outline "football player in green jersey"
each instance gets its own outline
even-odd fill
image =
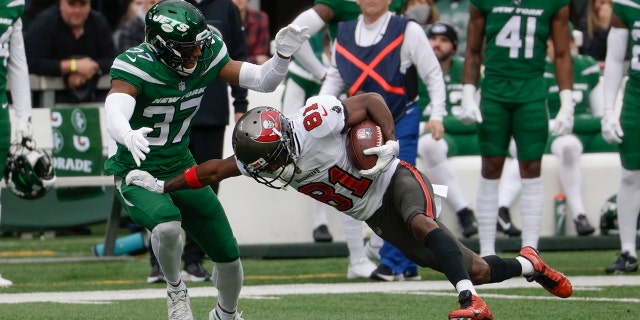
[[[3,106],[0,110],[0,172],[4,172],[6,159],[9,151],[11,135],[11,126],[8,106],[7,85],[9,83],[17,122],[16,134],[19,141],[24,137],[29,138],[32,134],[30,122],[31,110],[32,112],[30,85],[23,38],[21,17],[24,12],[24,1],[17,1],[1,0],[0,5],[0,102]],[[0,288],[13,286],[10,280],[3,278],[0,274]]]
[[[114,175],[118,199],[136,222],[151,231],[151,244],[167,282],[167,302],[170,319],[193,319],[186,287],[180,276],[180,262],[183,245],[180,234],[182,228],[192,237],[215,264],[211,277],[219,293],[217,306],[209,313],[209,319],[241,319],[236,309],[243,278],[238,246],[222,206],[210,188],[158,195],[139,187],[127,186],[122,180],[130,170],[140,167],[160,177],[168,177],[183,172],[194,172],[195,162],[188,148],[191,122],[197,111],[205,89],[211,81],[219,77],[231,84],[262,92],[273,91],[283,79],[291,56],[308,37],[306,28],[290,25],[280,30],[274,39],[277,54],[260,66],[230,59],[224,42],[210,30],[202,13],[188,2],[177,0],[165,0],[153,6],[145,16],[146,34],[145,42],[122,53],[116,58],[111,69],[111,88],[105,102],[108,132],[117,143],[117,148],[105,163],[106,173]],[[199,184],[196,179],[190,182]]]
[[[578,54],[578,46],[574,34],[580,34],[577,39],[581,39],[581,31],[574,30],[572,34],[571,48],[574,72],[574,81],[573,100],[575,104],[575,120],[573,133],[556,137],[551,135],[547,144],[546,153],[550,152],[558,157],[558,177],[562,190],[566,196],[568,205],[572,212],[576,233],[581,236],[591,235],[595,230],[588,221],[582,195],[582,175],[580,171],[580,160],[582,152],[611,152],[611,148],[602,138],[600,132],[600,122],[604,103],[602,86],[600,82],[600,70],[598,62],[589,56]],[[501,178],[499,200],[499,215],[507,212],[520,191],[520,179],[517,160],[507,163]],[[552,42],[548,41],[548,59],[546,67],[545,76],[548,82],[548,107],[551,118],[555,117],[560,107],[559,92],[553,65],[554,49]],[[512,157],[516,153],[510,150]]]
[[[464,197],[454,171],[447,158],[458,155],[475,155],[479,153],[477,141],[476,124],[463,124],[456,116],[461,108],[459,104],[462,94],[462,84],[461,80],[463,60],[456,56],[458,41],[458,32],[452,24],[443,22],[435,22],[426,34],[442,68],[444,76],[446,89],[446,107],[448,115],[443,118],[443,123],[445,130],[444,139],[434,139],[430,133],[426,132],[421,134],[418,144],[418,154],[425,164],[427,172],[434,183],[448,185],[447,201],[455,212],[462,228],[462,235],[467,238],[477,233],[477,223],[468,202]],[[423,83],[419,81],[420,106],[422,110],[422,121],[428,120],[431,107],[428,92]]]
[[[636,224],[640,210],[640,151],[638,147],[640,140],[640,68],[638,62],[638,54],[640,47],[640,39],[636,35],[640,30],[640,0],[613,0],[613,10],[612,27],[609,33],[607,44],[608,48],[605,62],[606,66],[603,79],[605,107],[601,131],[606,142],[619,144],[619,152],[622,165],[622,173],[617,197],[619,234],[622,253],[616,261],[604,270],[608,273],[614,273],[634,271],[638,271],[638,260],[636,242]],[[631,62],[628,72],[628,80],[625,87],[623,103],[620,111],[620,104],[616,105],[616,98],[621,86],[624,73],[624,63],[625,55],[629,55]]]
[[[478,135],[482,164],[476,202],[476,215],[479,226],[480,250],[482,256],[495,254],[495,244],[498,203],[498,187],[511,136],[515,139],[523,186],[522,193],[522,247],[530,246],[537,249],[542,218],[543,200],[541,173],[541,162],[548,135],[548,115],[546,106],[547,88],[544,74],[547,40],[551,36],[555,49],[554,62],[561,104],[553,130],[553,135],[563,135],[571,132],[573,125],[573,106],[572,95],[573,81],[572,64],[569,46],[570,34],[568,22],[570,0],[543,1],[533,0],[471,0],[469,24],[467,30],[467,45],[463,70],[463,88],[461,120],[468,123],[478,122]],[[480,109],[474,99],[482,62],[485,66]],[[482,52],[485,42],[487,48]]]

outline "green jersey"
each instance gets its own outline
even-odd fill
[[[598,84],[600,76],[600,69],[596,60],[588,56],[577,55],[572,56],[574,80],[573,96],[573,100],[575,104],[575,116],[589,115],[592,114],[589,104],[589,96],[594,87]],[[560,108],[559,88],[556,81],[555,74],[555,69],[553,63],[549,60],[547,60],[545,75],[548,85],[548,105],[550,118],[555,118]]]
[[[229,56],[226,47],[220,38],[214,35],[213,52],[217,54],[201,75],[182,76],[158,60],[153,52],[144,44],[129,49],[116,58],[110,72],[112,79],[125,81],[137,89],[136,106],[129,122],[133,130],[145,127],[154,129],[147,137],[150,149],[139,169],[148,171],[158,178],[171,176],[177,170],[181,170],[194,162],[188,147],[190,130],[193,118],[196,114],[206,87],[217,77],[220,71],[229,60]],[[136,168],[132,155],[124,145],[118,144],[117,153],[108,159],[105,165],[106,173],[124,177],[129,170]]]
[[[334,16],[332,20],[328,22],[328,26],[331,38],[335,40],[337,33],[337,27],[340,22],[354,20],[358,17],[361,12],[360,8],[356,1],[357,0],[315,0],[315,5],[320,3],[326,5],[332,9],[334,13]],[[391,0],[389,7],[389,11],[399,13],[402,9],[405,3],[405,0]]]
[[[617,16],[629,30],[628,37],[628,44],[626,56],[630,57],[629,61],[631,61],[628,72],[628,80],[625,91],[625,100],[630,97],[639,98],[640,96],[640,62],[638,62],[640,51],[640,37],[637,36],[640,31],[640,1],[636,0],[613,0],[613,8],[614,12]]]
[[[453,57],[451,67],[448,72],[443,72],[445,82],[446,96],[445,104],[447,112],[447,116],[442,120],[445,128],[445,132],[454,134],[459,133],[471,133],[476,131],[476,124],[465,125],[457,117],[461,111],[462,89],[462,72],[464,60],[458,57]],[[429,106],[430,100],[426,86],[420,80],[418,86],[418,92],[420,97],[418,103],[421,109],[421,121],[428,121],[430,116],[431,111]]]
[[[9,47],[14,23],[24,14],[24,1],[20,4],[15,4],[21,2],[19,1],[0,0],[0,89],[3,94],[6,90],[9,59],[10,52]]]
[[[531,0],[470,0],[486,18],[485,32],[486,40],[486,48],[484,61],[486,78],[498,77],[523,80],[542,76],[545,68],[546,48],[546,42],[551,32],[551,22],[560,9],[568,5],[571,0],[555,0],[551,1]]]

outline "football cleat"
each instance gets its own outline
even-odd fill
[[[478,225],[474,216],[474,212],[469,208],[465,207],[456,213],[458,217],[459,222],[463,229],[462,233],[465,238],[468,238],[478,233]]]
[[[404,276],[403,274],[399,274],[392,270],[389,266],[382,264],[381,264],[371,273],[370,278],[374,280],[378,280],[390,282],[393,281],[402,281],[404,280]]]
[[[312,234],[313,236],[314,242],[332,242],[333,239],[331,234],[327,226],[323,224],[314,229]]]
[[[210,311],[209,316],[209,320],[222,320],[223,318],[220,314],[223,312],[219,310],[219,307],[217,307]],[[236,312],[233,314],[233,318],[227,317],[223,319],[240,320],[244,320],[241,313]]]
[[[581,214],[574,220],[576,231],[580,236],[584,236],[592,234],[595,230],[593,226],[591,226],[588,220],[584,214]]]
[[[174,292],[168,291],[167,294],[167,304],[168,310],[169,320],[193,320],[193,315],[191,310],[189,296],[186,289]]]
[[[497,223],[497,230],[502,232],[506,235],[510,237],[517,237],[521,235],[521,230],[516,227],[512,222],[510,216],[510,210],[506,207],[500,207],[499,209]]]
[[[202,282],[210,279],[211,275],[204,267],[201,262],[196,262],[198,263],[193,263],[185,265],[184,269],[181,273],[181,279],[186,282]]]
[[[370,278],[372,274],[376,269],[376,265],[366,257],[362,257],[357,263],[353,264],[349,264],[348,268],[347,277],[348,280],[359,278]]]
[[[492,314],[485,302],[481,298],[477,296],[472,294],[470,290],[464,290],[459,293],[459,300],[460,308],[454,310],[449,314],[448,319],[451,320],[492,320],[494,319]]]
[[[605,272],[607,273],[622,274],[626,272],[634,272],[638,270],[638,259],[630,256],[629,252],[624,251],[618,258],[614,263],[605,268]]]
[[[531,247],[525,247],[520,250],[519,255],[531,262],[534,268],[534,274],[525,277],[529,282],[536,281],[549,292],[559,297],[564,298],[570,297],[572,294],[572,286],[568,278],[562,273],[553,269],[545,263],[539,255],[537,250]]]

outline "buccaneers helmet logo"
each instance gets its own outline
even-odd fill
[[[261,113],[261,133],[256,139],[256,141],[263,142],[273,142],[278,141],[281,135],[280,121],[279,119],[280,115],[277,111],[273,110],[268,110]]]

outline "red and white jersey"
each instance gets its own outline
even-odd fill
[[[298,150],[297,171],[290,185],[300,192],[329,205],[349,215],[358,220],[366,220],[381,206],[382,200],[399,161],[395,160],[386,172],[382,173],[373,180],[360,176],[359,170],[355,168],[349,160],[346,151],[345,108],[338,99],[332,96],[316,96],[308,99],[304,107],[294,114],[287,117],[291,120]]]

